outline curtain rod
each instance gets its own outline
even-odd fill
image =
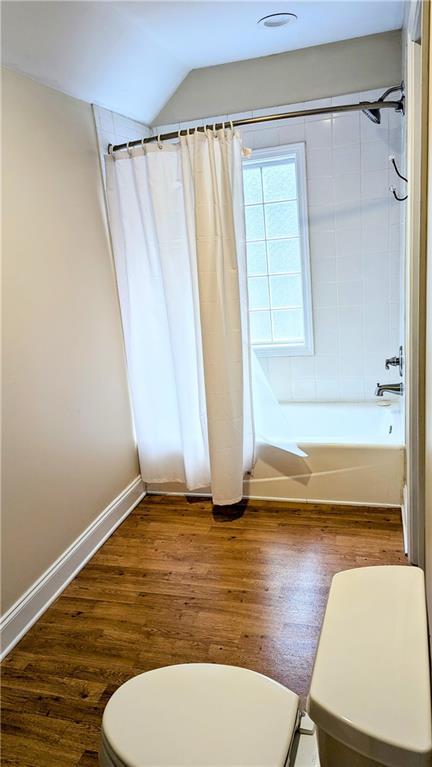
[[[236,127],[274,121],[278,120],[309,116],[320,114],[327,114],[365,110],[395,109],[395,111],[404,113],[404,97],[397,101],[388,101],[360,102],[356,104],[338,105],[327,107],[315,108],[284,113],[279,113],[235,120],[231,121],[228,120],[211,125],[201,126],[194,126],[160,135],[156,135],[116,145],[109,144],[108,153],[143,145],[142,144],[158,141],[171,140],[187,134],[189,130],[197,130],[201,131],[214,129],[218,130],[231,124]]]

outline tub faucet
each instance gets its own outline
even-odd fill
[[[383,384],[377,383],[376,389],[374,394],[379,397],[383,397],[384,392],[387,392],[395,394],[402,395],[403,393],[403,383],[391,384]]]

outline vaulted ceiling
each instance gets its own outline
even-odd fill
[[[191,69],[272,54],[396,29],[403,25],[404,0],[309,0],[250,2],[246,1],[194,2],[136,2],[32,1],[11,0],[2,3],[2,59],[4,64],[48,85],[87,101],[96,103],[146,123],[151,122]],[[266,14],[288,11],[299,15],[296,23],[271,30],[258,27],[256,21]]]

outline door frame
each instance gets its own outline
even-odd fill
[[[424,568],[425,560],[425,408],[426,292],[428,155],[429,45],[429,3],[416,0],[410,3],[405,32],[405,76],[407,88],[407,173],[409,180],[409,192],[406,223],[405,320],[405,357],[406,361],[405,382],[406,463],[407,487],[405,517],[407,525],[408,556],[412,563]]]

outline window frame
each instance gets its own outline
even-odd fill
[[[301,266],[304,330],[304,343],[286,343],[256,344],[251,341],[251,345],[257,356],[312,356],[314,352],[313,313],[310,254],[307,187],[306,164],[306,147],[305,142],[288,144],[253,150],[252,156],[243,159],[243,167],[263,166],[267,161],[283,160],[294,156],[296,172]]]

